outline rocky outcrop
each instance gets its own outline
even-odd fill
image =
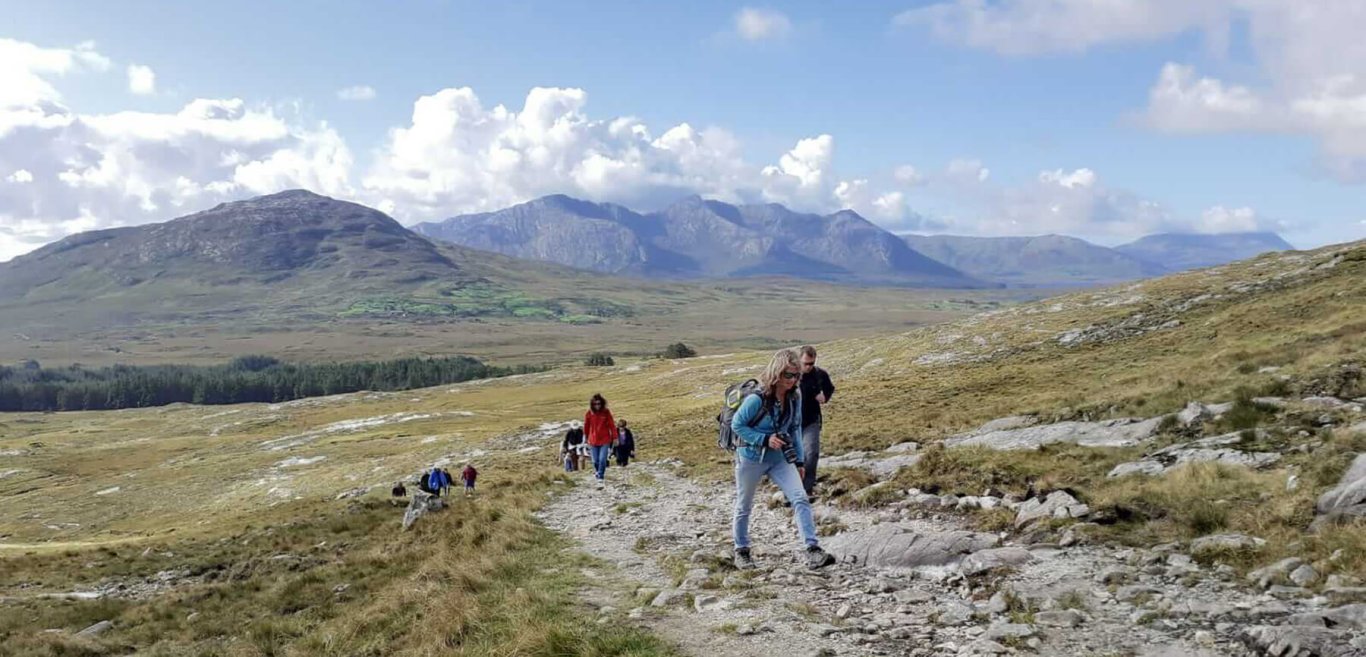
[[[445,509],[445,500],[419,490],[412,491],[412,496],[402,521],[402,529],[407,530],[420,518],[428,513]]]
[[[1034,450],[1048,444],[1067,443],[1090,447],[1126,447],[1140,444],[1152,438],[1157,432],[1163,417],[1157,417],[1144,420],[1125,418],[1092,422],[1070,421],[1052,424],[1010,429],[986,430],[987,425],[977,431],[944,440],[946,447],[981,447],[1003,451],[1022,450]]]
[[[1241,433],[1235,432],[1183,444],[1173,445],[1153,452],[1142,460],[1117,465],[1107,476],[1112,478],[1135,474],[1155,476],[1164,474],[1180,466],[1191,463],[1215,463],[1252,468],[1264,468],[1281,460],[1281,454],[1270,452],[1247,452],[1231,447],[1243,441]],[[1266,438],[1265,432],[1257,431],[1255,438]]]
[[[1321,520],[1333,520],[1346,517],[1366,517],[1366,454],[1359,454],[1336,486],[1324,493],[1317,501],[1316,510]]]
[[[1064,491],[1055,491],[1043,499],[1035,498],[1026,501],[1019,505],[1015,522],[1016,528],[1021,528],[1039,520],[1051,518],[1063,519],[1068,518],[1082,518],[1090,514],[1089,507]]]

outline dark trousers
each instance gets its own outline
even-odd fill
[[[804,465],[805,471],[803,481],[803,485],[808,496],[813,493],[817,478],[817,469],[820,453],[820,442],[822,427],[822,422],[818,421],[802,428],[802,438],[804,449]]]

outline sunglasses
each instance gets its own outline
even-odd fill
[[[784,371],[780,376],[785,380],[792,380],[799,379],[801,375],[800,373]]]

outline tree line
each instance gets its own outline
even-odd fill
[[[17,367],[0,366],[0,412],[100,410],[159,406],[179,402],[209,405],[256,402],[275,403],[302,398],[363,391],[395,391],[545,370],[539,367],[523,366],[512,368],[491,366],[471,357],[410,358],[382,361],[315,363],[286,363],[269,356],[242,356],[224,365],[210,366],[169,365],[147,366],[117,365],[95,369],[75,365],[59,368],[45,368],[35,361],[28,361]]]

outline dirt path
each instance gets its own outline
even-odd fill
[[[752,524],[758,570],[742,574],[729,566],[732,492],[723,485],[705,488],[676,474],[671,463],[631,465],[632,485],[624,483],[621,468],[610,469],[608,486],[599,490],[587,472],[540,514],[546,525],[576,540],[582,550],[613,565],[593,575],[600,584],[582,596],[614,622],[626,615],[695,656],[784,655],[983,655],[1002,654],[1199,656],[1264,654],[1247,647],[1244,632],[1253,625],[1279,625],[1294,614],[1316,611],[1316,603],[1250,591],[1233,580],[1230,573],[1205,570],[1177,551],[1046,545],[998,545],[975,553],[978,560],[1015,559],[1013,566],[973,573],[974,562],[958,557],[948,563],[916,568],[888,568],[856,563],[848,552],[837,565],[812,573],[798,560],[801,545],[788,508],[768,506],[766,493],[759,496]],[[932,541],[964,536],[960,518],[953,514],[835,509],[819,503],[815,511],[831,545],[857,545],[860,538],[907,531]],[[1340,651],[1275,654],[1366,655],[1345,642]]]

